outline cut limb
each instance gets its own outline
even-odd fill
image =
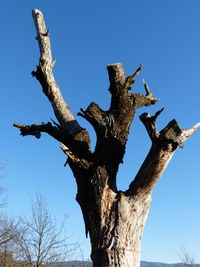
[[[152,145],[150,150],[148,154],[136,176],[132,182],[129,187],[128,194],[131,194],[136,191],[143,192],[141,193],[147,192],[151,193],[154,187],[159,179],[162,175],[165,170],[175,151],[179,147],[183,147],[183,143],[200,127],[200,123],[198,123],[190,129],[185,130],[180,128],[176,120],[172,120],[162,131],[158,132],[156,128],[156,120],[158,116],[163,110],[162,109],[152,116],[147,113],[143,113],[140,118],[144,125],[152,141]]]
[[[91,153],[89,135],[87,131],[80,126],[62,96],[59,88],[55,81],[52,69],[53,65],[50,45],[49,32],[46,28],[42,13],[36,9],[33,14],[40,51],[40,58],[36,72],[32,73],[40,83],[46,96],[51,103],[58,122],[37,124],[27,125],[15,123],[15,127],[19,128],[23,136],[32,135],[39,138],[43,131],[61,143],[61,148],[68,157],[67,161],[74,175],[77,185],[77,194],[76,199],[81,208],[85,224],[86,237],[89,233],[92,249],[91,256],[94,267],[140,267],[140,250],[142,234],[150,206],[152,190],[164,171],[177,148],[182,147],[184,142],[200,127],[200,122],[192,128],[187,130],[182,130],[176,121],[172,120],[163,130],[158,131],[156,127],[156,119],[164,109],[159,110],[154,116],[144,112],[140,117],[152,142],[150,150],[140,169],[126,191],[122,192],[117,189],[116,179],[119,166],[123,161],[130,127],[137,109],[141,107],[155,104],[159,100],[150,92],[149,85],[144,81],[145,94],[135,93],[130,92],[131,86],[142,69],[141,65],[131,76],[126,76],[121,63],[110,64],[107,68],[110,82],[109,91],[111,95],[111,102],[108,110],[101,109],[96,103],[92,102],[86,110],[81,109],[78,115],[87,120],[94,128],[97,138],[95,149]]]

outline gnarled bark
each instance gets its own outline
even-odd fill
[[[182,130],[174,119],[160,132],[156,128],[156,120],[163,109],[157,112],[154,116],[144,113],[140,116],[152,142],[150,150],[140,169],[127,190],[123,192],[118,190],[116,186],[116,177],[119,165],[123,161],[129,130],[137,108],[154,104],[158,101],[151,92],[146,82],[144,81],[145,95],[131,92],[131,87],[141,70],[141,65],[134,74],[129,76],[125,75],[122,64],[118,63],[112,64],[107,67],[110,83],[111,102],[109,110],[103,110],[95,103],[91,103],[86,110],[81,109],[78,115],[86,119],[93,126],[98,139],[93,153],[90,148],[90,141],[88,132],[81,127],[70,110],[68,104],[64,101],[59,88],[55,81],[52,69],[53,67],[50,45],[49,35],[44,22],[42,14],[39,10],[34,10],[33,15],[36,26],[37,36],[41,54],[39,64],[36,71],[32,73],[40,83],[46,96],[51,103],[58,122],[49,123],[38,125],[30,125],[14,124],[15,127],[19,128],[22,136],[31,135],[40,138],[42,132],[46,132],[61,143],[61,148],[67,156],[67,162],[72,170],[77,184],[77,200],[80,205],[85,223],[86,234],[90,236],[92,247],[91,257],[94,267],[138,267],[140,263],[140,245],[143,230],[149,209],[152,191],[155,185],[167,166],[176,149],[183,146],[184,142],[200,127],[200,122],[188,130]]]

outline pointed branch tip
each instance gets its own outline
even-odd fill
[[[80,159],[70,151],[70,149],[61,142],[60,143],[60,147],[63,152],[70,158],[75,162],[76,162],[76,163],[80,161]],[[67,160],[64,165],[65,167],[67,164]]]
[[[197,131],[200,127],[200,122],[199,122],[196,124],[191,128],[189,129],[182,130],[182,134],[181,134],[180,138],[182,142],[186,141],[189,137]]]
[[[164,108],[162,108],[162,109],[157,111],[153,117],[154,117],[156,120],[158,116],[163,112]]]
[[[146,93],[146,97],[147,96],[151,94],[150,91],[149,87],[145,80],[143,79],[142,79]]]
[[[82,108],[80,108],[80,112],[77,113],[77,115],[81,117],[86,118],[86,111]]]
[[[56,60],[55,58],[52,62],[51,66],[52,70],[56,62]]]
[[[140,65],[133,75],[131,76],[133,80],[135,79],[138,74],[139,76],[139,74],[142,69],[142,64],[140,64]]]

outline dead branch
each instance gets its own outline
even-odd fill
[[[47,31],[43,16],[40,10],[34,9],[32,13],[34,20],[37,34],[36,38],[38,42],[40,50],[40,56],[39,65],[37,66],[37,70],[32,72],[32,75],[35,76],[40,83],[43,89],[43,91],[48,98],[52,105],[56,117],[63,129],[68,135],[72,135],[76,134],[82,130],[82,129],[74,117],[68,105],[65,101],[56,82],[53,74],[52,67],[54,64],[52,61],[51,47],[50,43],[49,32]]]
[[[156,120],[157,118],[164,109],[163,107],[162,109],[157,112],[156,113],[154,116],[149,115],[151,114],[145,113],[144,113],[140,115],[140,119],[143,123],[149,135],[151,140],[153,141],[155,139],[159,137],[159,133],[156,128]]]
[[[181,135],[180,136],[181,143],[182,142],[184,142],[193,134],[200,128],[200,122],[196,124],[192,127],[192,128],[184,130],[183,128]]]
[[[141,64],[133,75],[127,77],[126,80],[124,87],[128,89],[129,91],[131,89],[131,85],[135,82],[135,79],[139,74],[142,68],[142,66]]]
[[[62,143],[59,143],[62,145],[60,147],[61,149],[64,153],[65,154],[70,158],[72,159],[72,161],[76,162],[76,163],[80,161],[80,160],[77,156],[72,153],[72,151],[70,151],[70,149]],[[65,167],[67,164],[67,160],[64,165]]]
[[[145,80],[144,79],[142,80],[143,82],[146,93],[146,97],[147,96],[151,94],[150,91],[149,87]]]
[[[54,126],[49,122],[48,123],[44,123],[37,125],[38,124],[27,125],[19,124],[17,123],[13,124],[13,126],[20,129],[20,134],[23,136],[33,135],[34,136],[38,139],[41,137],[41,132],[43,132],[47,133],[60,142],[61,142],[62,138],[63,139],[61,130]]]
[[[185,142],[196,130],[200,128],[200,123],[198,123],[191,128],[187,130],[182,130],[175,119],[171,120],[165,128],[159,132],[156,128],[156,120],[159,115],[164,109],[160,109],[153,117],[147,113],[143,113],[140,118],[144,125],[149,135],[152,142],[151,148],[147,156],[138,172],[126,193],[129,195],[133,195],[137,192],[142,193],[146,192],[150,195],[155,185],[163,173],[167,166],[175,151],[179,147],[183,148],[183,142]]]

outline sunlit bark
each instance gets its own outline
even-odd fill
[[[54,64],[52,60],[49,35],[44,22],[42,13],[38,10],[34,10],[33,15],[36,27],[38,41],[41,54],[39,64],[36,71],[32,73],[40,83],[46,96],[51,103],[58,122],[49,123],[38,125],[30,125],[15,124],[14,126],[19,128],[22,136],[33,135],[39,139],[41,132],[46,132],[61,143],[61,148],[67,156],[67,162],[72,170],[77,184],[77,200],[80,205],[85,223],[86,234],[90,236],[92,248],[91,256],[94,267],[140,267],[140,249],[142,234],[150,206],[152,190],[167,166],[176,149],[183,146],[183,142],[193,134],[200,126],[200,123],[188,130],[182,130],[174,119],[160,132],[156,128],[156,120],[162,111],[157,111],[154,117],[144,112],[140,117],[152,141],[152,146],[144,162],[127,190],[123,192],[118,190],[116,186],[116,178],[119,165],[123,160],[130,127],[137,109],[141,107],[155,104],[157,100],[151,92],[146,82],[144,81],[145,94],[131,93],[131,87],[142,68],[142,65],[131,76],[126,76],[121,63],[112,64],[107,67],[110,83],[109,91],[111,95],[111,101],[109,110],[103,110],[93,101],[86,110],[81,109],[78,115],[87,120],[93,127],[96,133],[97,140],[94,152],[91,152],[89,134],[78,123],[62,96],[59,88],[55,81],[52,69]]]

